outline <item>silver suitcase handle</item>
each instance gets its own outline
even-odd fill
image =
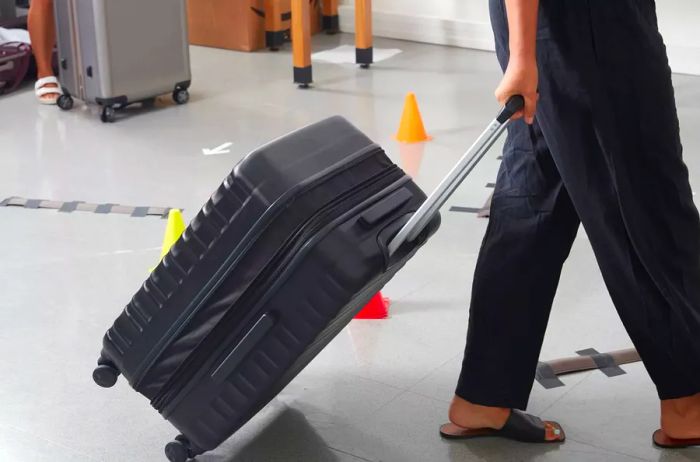
[[[421,232],[464,180],[468,176],[506,129],[512,117],[518,112],[524,109],[525,102],[523,96],[517,95],[510,98],[497,116],[453,168],[434,191],[401,229],[388,245],[389,256],[394,254],[404,243],[413,241]]]

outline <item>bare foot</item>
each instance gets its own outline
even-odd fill
[[[490,407],[473,404],[455,395],[451,404],[449,411],[449,419],[456,426],[468,429],[492,429],[499,430],[503,428],[511,413],[511,409],[506,408]],[[545,422],[546,436],[546,441],[558,441],[561,437],[557,432],[557,428],[550,423]]]
[[[700,438],[700,394],[688,397],[677,399],[661,401],[661,427],[664,433],[668,436],[675,439],[695,439]]]

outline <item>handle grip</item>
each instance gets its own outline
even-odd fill
[[[519,95],[515,95],[510,97],[505,106],[498,115],[497,120],[502,124],[506,122],[512,118],[517,112],[524,110],[525,106],[525,100],[523,96]]]
[[[442,181],[436,189],[398,232],[388,245],[388,252],[390,256],[394,254],[404,242],[409,242],[415,239],[466,177],[475,167],[505,130],[513,115],[524,108],[524,98],[518,94],[510,98],[497,117],[487,128]]]

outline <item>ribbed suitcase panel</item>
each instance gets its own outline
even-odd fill
[[[109,357],[122,371],[127,379],[131,379],[132,363],[139,360],[143,354],[160,336],[151,324],[151,320],[163,318],[159,313],[186,282],[187,278],[206,257],[209,251],[227,230],[230,223],[234,222],[239,212],[252,193],[243,181],[237,181],[231,173],[219,187],[192,221],[183,234],[141,287],[104,337],[103,346]],[[125,359],[134,345],[138,345],[133,358]]]
[[[152,399],[196,341],[217,319],[214,314],[205,327],[195,326],[183,343],[175,348],[176,355],[158,362],[159,370],[154,371],[154,376],[144,378],[145,385],[141,387],[141,380],[157,359],[151,353],[161,351],[187,326],[194,299],[211,295],[203,289],[225,265],[227,258],[234,255],[237,247],[256,224],[271,220],[272,203],[295,200],[298,187],[316,178],[324,182],[324,177],[345,170],[366,159],[373,158],[381,165],[391,165],[391,161],[365,136],[341,117],[332,117],[263,146],[240,162],[211,196],[177,242],[149,277],[105,336],[103,343],[103,358],[113,362],[129,382],[140,392]],[[252,278],[254,269],[248,266],[247,271]]]

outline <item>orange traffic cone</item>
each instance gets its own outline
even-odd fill
[[[411,92],[407,94],[399,129],[395,137],[398,141],[408,143],[414,143],[426,141],[433,139],[426,132],[417,102],[415,94]]]
[[[390,300],[382,296],[381,292],[378,292],[355,317],[355,319],[384,319],[388,318],[389,314],[388,310],[390,305]]]

